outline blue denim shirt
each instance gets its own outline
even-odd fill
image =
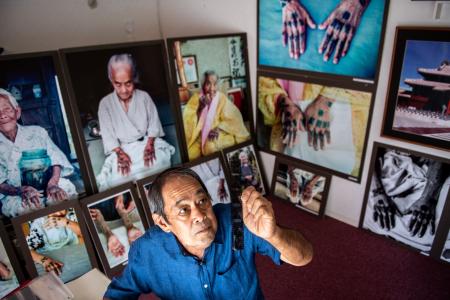
[[[231,210],[231,204],[216,204],[214,209],[218,222],[218,229],[214,241],[206,250],[202,261],[185,252],[172,233],[166,233],[155,225],[133,244],[129,253],[129,262],[123,273],[118,277],[114,278],[108,288],[105,297],[112,299],[137,299],[141,293],[148,293],[152,292],[162,299],[259,299],[264,299],[261,291],[254,261],[255,253],[270,256],[276,264],[281,264],[280,253],[269,243],[253,234],[244,227],[244,249],[239,251],[232,251]]]

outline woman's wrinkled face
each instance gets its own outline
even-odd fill
[[[9,132],[15,129],[17,125],[17,121],[20,117],[20,109],[14,109],[12,105],[9,100],[5,97],[0,96],[0,132],[4,133]]]

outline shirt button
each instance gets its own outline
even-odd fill
[[[204,287],[205,289],[209,287],[208,286],[207,284],[204,284]]]

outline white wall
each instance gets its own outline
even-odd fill
[[[185,36],[240,32],[247,32],[248,38],[253,105],[255,110],[256,80],[256,16],[257,0],[106,0],[98,0],[98,8],[90,9],[87,5],[87,0],[0,0],[0,46],[5,47],[8,53],[28,52],[78,46]],[[413,2],[409,0],[391,0],[381,65],[380,78],[376,97],[361,185],[333,176],[327,207],[326,214],[353,225],[358,224],[362,204],[373,141],[379,141],[444,157],[450,156],[447,152],[387,139],[380,137],[386,95],[396,26],[404,25],[425,26],[450,26],[450,4],[445,4],[443,14],[446,19],[438,21],[433,20],[434,2]],[[268,181],[272,179],[274,156],[262,153],[264,167]],[[126,30],[130,23],[133,27],[131,33]],[[158,11],[160,18],[158,22]]]

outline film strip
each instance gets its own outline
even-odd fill
[[[233,250],[242,250],[244,247],[244,227],[242,215],[242,205],[240,197],[241,195],[240,186],[235,184],[233,179],[230,190],[231,197],[232,211],[232,234]]]

